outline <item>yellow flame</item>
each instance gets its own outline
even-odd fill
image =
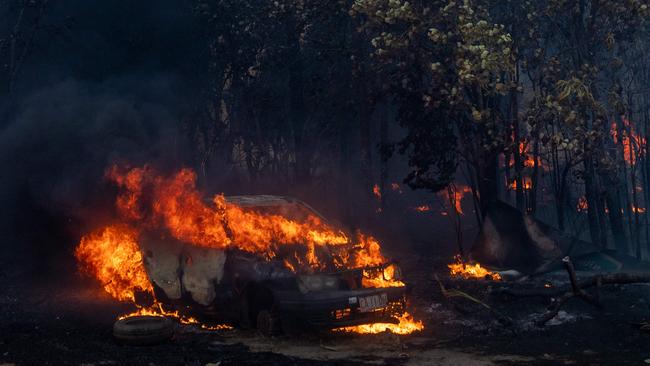
[[[401,335],[410,334],[414,332],[423,330],[424,328],[423,322],[419,320],[415,320],[407,311],[402,316],[398,318],[399,322],[398,324],[388,323],[379,323],[367,324],[355,326],[339,328],[334,329],[334,331],[364,334],[375,334],[385,332],[390,332]]]
[[[463,262],[460,256],[458,254],[455,258],[455,262],[447,265],[450,270],[451,275],[464,278],[464,279],[475,278],[483,279],[484,278],[489,278],[497,281],[502,279],[498,273],[492,272],[482,267],[479,263],[471,264]]]

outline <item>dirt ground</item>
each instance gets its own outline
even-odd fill
[[[265,338],[254,331],[233,330],[205,331],[192,326],[177,326],[175,337],[168,343],[146,347],[123,346],[116,343],[111,334],[113,322],[117,315],[130,309],[106,297],[93,281],[77,280],[59,280],[53,275],[50,280],[26,281],[7,264],[0,273],[0,364],[35,365],[142,365],[253,365],[341,365],[346,364],[389,365],[634,365],[650,363],[650,334],[640,330],[633,324],[650,319],[650,286],[644,285],[610,286],[600,292],[602,307],[597,309],[574,298],[555,319],[541,329],[533,323],[546,309],[548,298],[508,299],[490,294],[495,287],[516,285],[479,281],[458,281],[447,278],[443,260],[412,255],[401,258],[404,272],[412,287],[410,307],[416,318],[423,320],[426,327],[423,332],[404,336],[390,334],[362,335],[327,332],[311,333],[297,339],[286,337]],[[511,317],[515,325],[503,326],[483,307],[463,298],[448,299],[443,296],[437,283],[432,277],[437,272],[449,288],[458,288],[487,303],[500,313]],[[566,284],[565,274],[556,273],[524,286],[534,287],[548,283],[554,286]]]

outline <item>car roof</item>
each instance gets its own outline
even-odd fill
[[[226,201],[237,205],[246,208],[262,207],[301,206],[305,208],[325,222],[329,221],[324,216],[312,207],[303,201],[289,196],[267,195],[234,195],[232,196],[225,196]]]
[[[291,205],[296,203],[305,204],[299,200],[286,196],[264,195],[238,195],[234,196],[225,196],[226,201],[243,207],[258,206],[272,206]]]

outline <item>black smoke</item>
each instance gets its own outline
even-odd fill
[[[23,66],[17,76],[14,92],[0,99],[0,212],[1,254],[6,261],[16,258],[30,263],[33,269],[55,268],[57,262],[67,260],[80,234],[98,219],[95,207],[106,207],[110,189],[102,179],[106,166],[116,162],[143,163],[158,162],[173,166],[191,165],[190,145],[182,123],[195,107],[194,103],[202,89],[201,73],[205,66],[205,42],[189,1],[125,1],[95,2],[67,0],[49,3],[45,10],[43,23],[51,32],[39,32]],[[1,14],[9,24],[16,15],[5,8]]]

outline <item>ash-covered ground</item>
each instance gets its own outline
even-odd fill
[[[559,272],[523,284],[457,280],[449,279],[444,260],[405,253],[389,253],[401,260],[403,270],[412,288],[411,309],[415,316],[425,322],[426,328],[423,332],[406,336],[387,334],[367,335],[315,332],[296,338],[285,337],[267,338],[250,330],[203,331],[193,326],[178,326],[174,337],[170,342],[154,346],[139,347],[118,345],[112,337],[112,326],[116,316],[132,309],[116,302],[103,293],[96,282],[65,275],[36,280],[24,278],[24,273],[16,263],[3,263],[0,273],[0,363],[23,365],[117,365],[121,364],[144,365],[243,365],[247,364],[300,365],[382,364],[389,365],[551,365],[564,364],[587,365],[638,365],[650,358],[650,334],[640,330],[636,324],[650,319],[650,285],[607,286],[600,290],[601,309],[573,298],[557,317],[541,328],[533,324],[549,305],[549,300],[542,298],[507,298],[492,294],[497,287],[535,288],[546,283],[561,287],[568,283],[565,273]],[[514,320],[512,325],[502,326],[493,314],[481,305],[463,298],[445,298],[433,274],[438,274],[445,286],[462,290]]]

